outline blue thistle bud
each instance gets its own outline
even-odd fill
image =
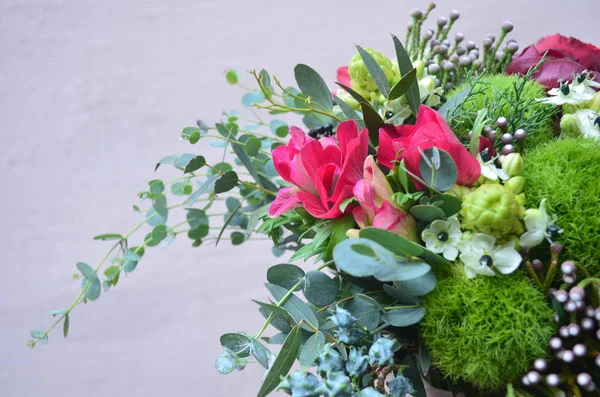
[[[367,332],[358,328],[354,328],[349,330],[345,329],[341,329],[334,331],[334,333],[338,341],[347,345],[363,345],[365,340],[368,336]]]
[[[412,384],[409,379],[403,376],[398,375],[391,381],[387,383],[390,391],[390,397],[405,397],[407,393],[413,393],[414,389]]]
[[[328,319],[332,321],[335,325],[342,329],[353,329],[356,318],[347,310],[338,306],[331,310],[332,315]]]
[[[319,355],[318,360],[318,372],[323,375],[329,372],[334,372],[343,371],[344,367],[344,362],[342,356],[335,350],[333,348],[331,344],[327,344]]]
[[[393,364],[394,348],[395,343],[394,340],[389,339],[381,337],[376,341],[374,342],[369,351],[369,361],[371,365],[389,365]]]
[[[350,379],[342,372],[328,372],[323,382],[315,391],[315,396],[323,395],[329,397],[352,397],[352,385]]]
[[[367,370],[368,366],[368,356],[364,354],[364,348],[357,348],[353,346],[350,349],[348,356],[348,359],[346,363],[346,372],[351,376],[360,376],[363,372]]]
[[[294,397],[308,397],[319,396],[315,391],[319,386],[319,380],[314,374],[297,371],[285,377],[279,386],[278,390],[282,390]]]
[[[384,395],[380,393],[372,387],[367,387],[369,388],[364,389],[357,394],[356,397],[384,397]]]

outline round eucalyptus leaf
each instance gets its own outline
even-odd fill
[[[338,244],[333,251],[333,255],[336,265],[343,271],[353,276],[360,277],[367,277],[372,276],[385,269],[395,267],[396,261],[395,255],[390,251],[373,241],[363,238],[354,238],[345,240]]]
[[[236,369],[238,365],[238,358],[235,356],[227,352],[225,352],[218,356],[215,363],[215,367],[220,374],[226,374],[230,373]]]
[[[419,164],[419,169],[422,179],[429,185],[440,191],[447,191],[455,185],[458,175],[457,167],[453,159],[447,152],[436,147],[432,147],[423,151]]]
[[[251,354],[252,350],[252,343],[251,339],[247,336],[237,333],[228,333],[221,336],[220,340],[221,344],[224,348],[228,349],[232,352],[238,357],[247,357]]]
[[[214,193],[216,194],[228,192],[236,186],[237,186],[239,179],[237,173],[233,171],[228,171],[220,176],[215,182],[214,189]]]
[[[232,69],[231,69],[226,72],[226,79],[229,84],[234,85],[238,83],[239,81],[239,77],[238,72]]]
[[[269,283],[277,285],[289,290],[301,280],[305,275],[305,273],[302,269],[295,265],[289,264],[278,264],[269,268],[267,272],[267,279]],[[300,290],[302,286],[300,286],[295,290]]]
[[[305,278],[303,293],[306,299],[315,306],[324,307],[334,302],[338,292],[338,284],[323,272],[316,270],[312,270],[306,273]]]
[[[258,138],[254,137],[250,137],[247,141],[244,146],[244,148],[248,156],[255,156],[259,153],[261,146],[261,142]]]
[[[365,295],[358,295],[344,305],[344,308],[350,312],[356,319],[359,324],[365,327],[370,331],[374,330],[379,325],[381,318],[381,308],[377,301]]]
[[[444,211],[446,217],[452,216],[456,214],[461,210],[462,206],[462,201],[457,197],[446,194],[442,194],[431,197],[429,203],[437,206]]]
[[[232,232],[230,237],[232,245],[238,245],[242,244],[245,240],[245,236],[243,233],[236,231],[234,232]]]
[[[406,306],[408,307],[394,309],[389,311],[383,316],[383,320],[391,325],[398,327],[404,327],[418,323],[423,317],[425,313],[425,309],[422,307],[418,307]]]
[[[410,296],[417,297],[423,296],[427,294],[433,290],[437,284],[437,278],[434,272],[431,270],[423,275],[419,277],[412,279],[404,281],[400,280],[395,281],[396,287],[403,293]]]
[[[440,208],[434,205],[416,205],[410,208],[410,213],[416,218],[423,221],[427,222],[431,222],[437,219],[442,219],[446,216],[444,211]]]

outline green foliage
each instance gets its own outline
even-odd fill
[[[558,239],[566,246],[561,257],[576,261],[594,274],[600,271],[600,251],[597,246],[598,236],[600,229],[600,185],[599,181],[600,169],[600,142],[592,139],[578,138],[572,138],[563,140],[554,141],[529,152],[525,158],[525,169],[523,175],[527,181],[525,192],[526,196],[526,207],[531,208],[538,208],[541,200],[545,198],[548,212],[558,217],[556,225],[564,231]]]
[[[450,102],[454,96],[465,96],[465,90],[472,85],[472,89],[465,99],[451,114],[448,121],[450,126],[459,138],[465,138],[474,125],[479,110],[486,108],[490,119],[495,120],[499,117],[506,117],[509,122],[509,131],[513,132],[520,127],[528,133],[525,142],[526,148],[532,148],[553,138],[554,132],[552,121],[552,117],[557,111],[556,107],[543,104],[535,101],[535,99],[546,97],[545,88],[534,80],[529,80],[513,75],[495,74],[497,75],[484,75],[474,80],[469,81],[451,91],[448,96]],[[499,138],[495,143],[500,144]]]
[[[440,368],[444,374],[454,380],[463,380],[487,390],[496,390],[505,387],[506,383],[517,380],[528,370],[532,360],[546,355],[548,341],[554,333],[555,328],[552,322],[552,311],[544,297],[525,277],[523,273],[517,272],[509,276],[467,278],[459,265],[452,276],[439,281],[436,289],[423,299],[427,312],[421,323],[424,342],[429,348],[434,364]]]

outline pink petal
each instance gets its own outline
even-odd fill
[[[275,200],[274,200],[269,209],[269,216],[274,217],[278,216],[294,208],[301,206],[301,203],[297,195],[299,190],[296,186],[292,186],[281,189],[278,193]]]

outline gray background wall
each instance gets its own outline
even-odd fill
[[[241,91],[225,84],[222,72],[231,67],[241,70],[264,67],[290,83],[295,62],[308,63],[333,82],[336,68],[352,56],[355,43],[393,53],[389,32],[403,36],[411,7],[425,7],[427,1],[255,1],[129,0],[76,1],[4,0],[0,2],[0,220],[0,396],[38,396],[255,396],[263,372],[257,365],[225,377],[213,371],[214,358],[219,354],[218,336],[225,332],[243,330],[254,333],[263,322],[249,298],[267,298],[262,284],[267,267],[275,263],[265,241],[234,248],[205,246],[194,250],[184,238],[165,250],[152,249],[137,270],[98,301],[73,311],[71,335],[65,341],[58,331],[47,345],[30,350],[25,345],[30,329],[44,329],[52,320],[43,313],[68,305],[78,292],[78,283],[71,280],[76,261],[97,262],[108,247],[90,238],[98,233],[128,230],[139,219],[129,208],[138,201],[135,195],[153,175],[153,165],[162,155],[190,150],[188,143],[177,140],[181,128],[200,118],[215,122],[222,110],[238,107]],[[508,0],[441,1],[435,15],[446,15],[452,7],[462,11],[457,28],[476,41],[508,19],[516,24],[514,36],[522,46],[556,30],[600,45],[600,1]]]

